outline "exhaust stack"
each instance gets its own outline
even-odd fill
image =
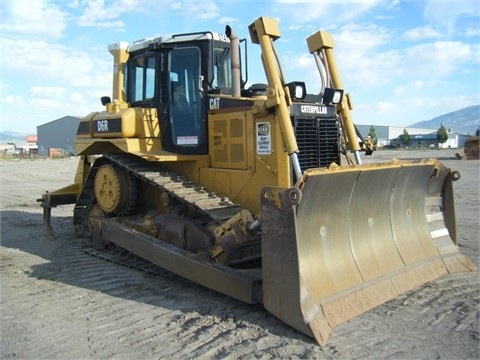
[[[232,80],[232,88],[233,94],[232,92],[233,97],[240,97],[241,92],[241,88],[240,84],[241,82],[240,67],[239,44],[239,39],[237,35],[230,26],[227,25],[225,33],[228,38],[230,39],[231,43],[231,58]]]

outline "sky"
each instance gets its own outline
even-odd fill
[[[85,116],[91,112],[103,110],[99,97],[111,94],[113,59],[107,49],[108,45],[120,41],[131,43],[139,39],[185,32],[208,31],[224,33],[226,25],[230,25],[240,38],[248,38],[249,83],[266,82],[261,64],[259,46],[250,42],[247,26],[263,15],[278,20],[282,36],[275,43],[287,82],[305,81],[308,93],[319,93],[320,80],[313,56],[309,53],[305,38],[319,30],[331,32],[335,43],[334,52],[345,91],[350,93],[354,108],[351,115],[355,124],[406,126],[472,105],[480,104],[480,2],[476,0],[361,0],[353,1],[331,0],[302,1],[294,0],[221,0],[216,1],[122,0],[0,0],[0,131],[13,131],[25,134],[35,134],[37,126],[67,116]]]

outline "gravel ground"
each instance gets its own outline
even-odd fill
[[[327,346],[322,349],[310,338],[290,328],[264,310],[261,305],[248,305],[211,291],[160,269],[152,273],[119,265],[87,254],[74,236],[72,221],[73,206],[63,206],[53,209],[53,223],[57,239],[51,242],[44,234],[41,209],[36,201],[45,190],[53,190],[71,183],[76,167],[77,159],[0,161],[1,238],[0,255],[0,359],[82,359],[86,358],[141,359],[280,359],[479,359],[479,272],[449,275],[409,292],[335,328]],[[457,160],[453,149],[438,151],[378,151],[363,162],[386,161],[392,157],[403,158],[437,157],[448,167],[459,170],[462,176],[454,185],[460,251],[469,256],[479,267],[479,177],[479,160]]]

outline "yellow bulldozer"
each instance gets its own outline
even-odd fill
[[[315,338],[318,344],[325,345],[334,326],[449,272],[473,270],[474,264],[458,252],[452,184],[460,176],[434,159],[415,161],[393,161],[379,164],[362,164],[361,151],[371,152],[371,145],[360,137],[350,116],[351,98],[344,92],[334,56],[332,35],[320,30],[307,38],[307,46],[318,68],[321,90],[318,94],[307,94],[305,82],[286,82],[274,43],[281,36],[278,22],[262,16],[249,26],[251,42],[260,46],[267,84],[256,83],[248,87],[247,44],[228,25],[224,34],[209,31],[188,33],[145,39],[129,44],[120,41],[107,47],[113,57],[113,98],[102,97],[103,111],[90,113],[80,121],[75,144],[79,162],[73,185],[43,194],[40,199],[47,233],[52,237],[51,208],[64,204],[74,204],[73,219],[76,233],[99,249],[114,244],[150,262],[204,286],[248,303],[262,303],[269,312],[296,329]]]

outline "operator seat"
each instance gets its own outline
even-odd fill
[[[191,112],[190,108],[189,103],[185,94],[185,90],[184,90],[183,86],[172,86],[173,88],[173,103],[174,111],[179,111],[177,112],[184,113]]]
[[[178,85],[174,85],[172,82],[172,116],[174,129],[177,136],[196,135],[195,122],[192,109],[188,100],[185,94],[184,86]]]

